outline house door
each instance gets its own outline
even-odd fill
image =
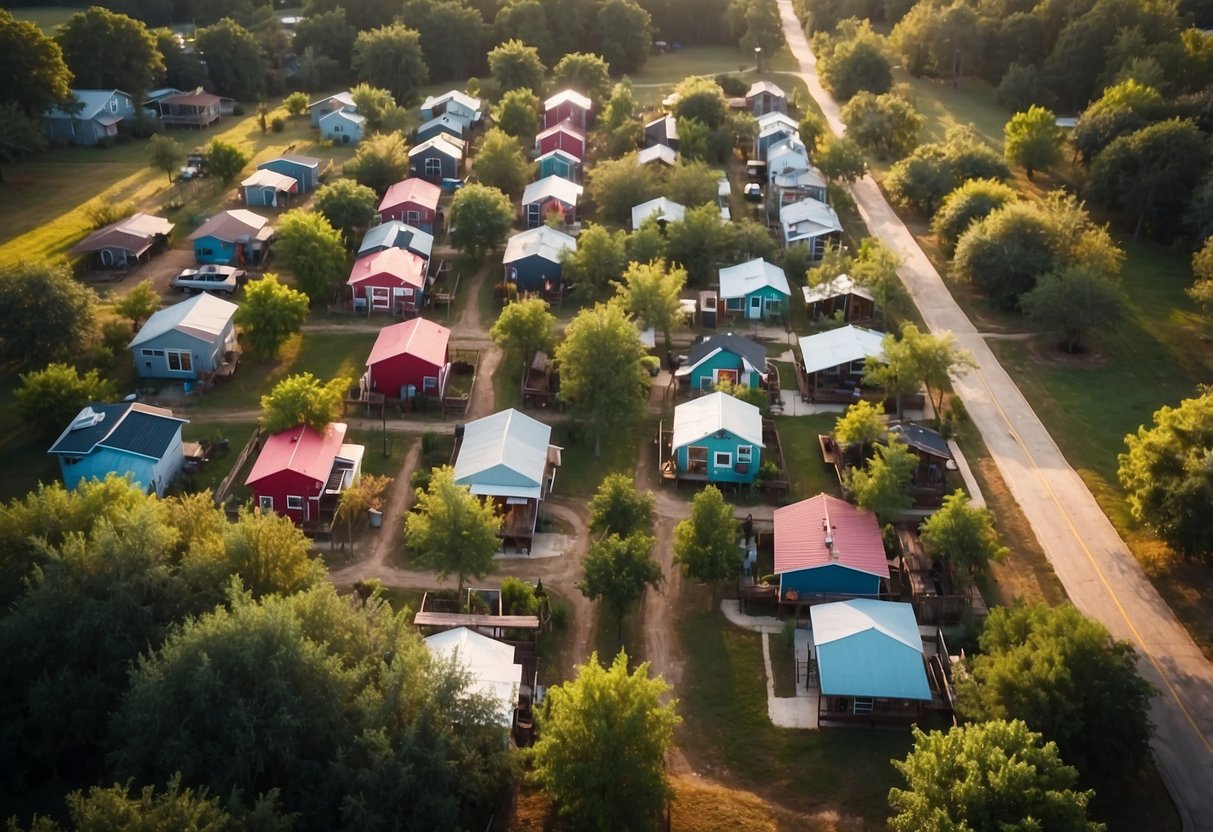
[[[749,301],[749,311],[746,318],[753,319],[758,319],[762,317],[762,310],[763,298],[759,296],[752,296]]]
[[[391,306],[390,289],[386,287],[373,286],[367,288],[370,296],[370,310],[390,310]]]
[[[101,265],[105,267],[113,266],[113,255],[111,251],[107,249],[102,249],[99,256]]]

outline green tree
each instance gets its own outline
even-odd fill
[[[171,184],[185,160],[186,155],[184,148],[179,142],[163,134],[157,134],[152,136],[148,144],[151,164],[156,169],[166,173]]]
[[[589,529],[599,535],[617,535],[623,537],[651,530],[655,511],[655,497],[651,491],[639,492],[633,477],[623,474],[609,474],[603,478],[589,504],[590,516]]]
[[[536,351],[550,352],[556,341],[556,318],[550,311],[548,303],[540,298],[529,298],[507,304],[490,330],[490,336],[508,356],[517,360],[525,371]]]
[[[828,136],[814,158],[814,163],[830,182],[852,184],[867,173],[867,163],[862,150],[857,142],[846,136],[840,137]]]
[[[309,301],[306,295],[278,281],[277,276],[271,273],[247,284],[244,293],[244,299],[235,316],[235,323],[240,327],[245,343],[253,353],[266,359],[275,359],[281,347],[290,336],[298,332],[308,313]]]
[[[906,789],[891,788],[888,799],[895,814],[888,821],[893,832],[921,832],[925,830],[997,829],[1046,829],[1061,832],[1102,832],[1104,826],[1087,819],[1087,808],[1094,792],[1077,790],[1078,772],[1063,762],[1055,743],[1045,743],[1021,721],[999,720],[926,733],[914,726],[914,747],[905,760],[893,760],[893,765],[906,781]]]
[[[4,183],[3,168],[4,164],[12,164],[42,152],[46,149],[46,140],[41,127],[34,119],[26,115],[15,102],[2,102],[0,106],[0,184]]]
[[[331,227],[338,230],[348,248],[355,248],[363,233],[376,221],[379,198],[374,190],[349,178],[340,178],[323,185],[316,191],[313,204],[315,211],[325,219]]]
[[[928,551],[936,557],[945,559],[972,577],[983,573],[989,561],[1003,561],[1009,550],[1000,544],[992,513],[987,509],[973,506],[963,490],[958,489],[945,497],[941,508],[929,517],[921,526],[921,538]]]
[[[347,537],[350,553],[354,552],[353,532],[355,523],[361,519],[367,517],[369,511],[382,509],[383,501],[383,494],[392,484],[392,479],[385,476],[363,473],[355,483],[346,487],[341,493],[335,520],[347,524]]]
[[[344,397],[352,384],[348,378],[338,377],[326,383],[308,372],[288,376],[275,384],[269,393],[260,398],[261,411],[260,424],[267,433],[275,433],[301,425],[306,425],[318,431],[322,431],[341,416]]]
[[[710,128],[720,127],[725,121],[728,114],[728,101],[720,85],[713,78],[702,76],[690,76],[678,83],[674,91],[677,97],[671,114],[680,120],[692,120],[700,122]]]
[[[733,0],[728,7],[730,29],[744,51],[749,54],[759,47],[771,55],[784,44],[783,28],[777,4],[774,0]]]
[[[517,138],[532,138],[539,130],[539,114],[540,102],[538,97],[529,87],[519,87],[506,92],[493,111],[493,118],[499,128],[506,133]]]
[[[372,133],[395,132],[385,127],[395,118],[396,111],[400,110],[390,90],[363,82],[350,88],[350,95],[357,107],[357,112],[366,118],[367,131]]]
[[[584,309],[575,316],[566,329],[564,339],[557,345],[556,356],[561,368],[560,396],[575,417],[589,423],[593,432],[595,457],[600,458],[602,436],[618,429],[641,413],[648,396],[651,379],[642,362],[646,352],[637,329],[620,304],[612,302]]]
[[[66,65],[60,45],[52,38],[45,35],[36,23],[28,20],[18,20],[8,9],[0,9],[0,104],[14,103],[28,118],[39,118],[44,111],[54,105],[66,103],[71,99],[72,74]]]
[[[640,71],[646,62],[650,45],[653,41],[653,32],[649,12],[632,0],[605,0],[598,4],[594,28],[596,35],[596,50],[616,73],[635,73]]]
[[[635,153],[630,153],[618,159],[603,160],[594,165],[586,174],[586,195],[596,208],[598,218],[603,222],[618,227],[630,224],[631,208],[657,196],[657,184],[653,170],[646,166],[637,165]]]
[[[1199,250],[1193,254],[1191,263],[1194,277],[1193,285],[1186,291],[1190,298],[1206,312],[1213,310],[1213,237],[1209,237]]]
[[[390,91],[397,102],[405,106],[413,101],[419,87],[428,80],[428,70],[421,48],[419,32],[400,23],[395,23],[370,30],[359,32],[354,43],[352,55],[352,68],[361,80]]]
[[[231,524],[224,530],[224,546],[226,561],[232,573],[239,576],[243,585],[255,599],[274,594],[289,595],[303,591],[324,581],[327,571],[322,558],[313,555],[311,542],[289,518],[274,512],[262,512],[243,508],[237,523]],[[271,398],[280,393],[279,389],[291,379],[286,379],[274,388]],[[280,409],[275,418],[282,414]]]
[[[713,607],[720,583],[736,575],[741,565],[741,551],[738,545],[740,525],[733,515],[733,507],[725,501],[719,489],[710,484],[692,498],[691,517],[680,522],[674,529],[674,562],[680,565],[688,577],[711,585],[713,590]]]
[[[1104,89],[1104,93],[1081,113],[1073,132],[1072,141],[1082,159],[1088,163],[1095,159],[1104,148],[1119,136],[1134,132],[1158,120],[1167,107],[1162,95],[1154,88],[1130,79]]]
[[[594,832],[622,829],[654,830],[669,793],[663,757],[673,741],[673,730],[680,720],[675,711],[676,702],[665,698],[671,688],[659,678],[649,678],[649,663],[642,663],[629,674],[627,655],[621,651],[606,670],[601,666],[596,652],[578,668],[577,679],[549,688],[540,717],[541,730],[532,754],[534,766],[532,777],[551,798],[559,815],[572,828]]]
[[[610,69],[608,63],[599,55],[581,52],[571,52],[563,55],[553,69],[553,84],[558,88],[571,88],[586,95],[597,104],[601,104],[611,92]]]
[[[860,461],[867,457],[867,449],[878,440],[885,436],[887,431],[884,407],[882,403],[874,404],[865,400],[860,400],[849,405],[845,413],[836,420],[833,432],[834,440],[843,447],[854,446],[858,448]]]
[[[59,27],[56,37],[77,87],[85,89],[119,89],[134,95],[137,108],[141,104],[143,93],[151,89],[156,79],[163,76],[165,69],[163,58],[157,48],[155,37],[140,20],[93,5],[86,10],[73,14]],[[105,48],[98,48],[98,44],[105,44]]]
[[[472,165],[472,172],[480,183],[497,189],[508,195],[520,194],[525,184],[530,180],[533,166],[524,155],[521,144],[517,139],[500,129],[492,127],[482,138]]]
[[[252,33],[230,18],[223,18],[211,26],[199,30],[195,37],[195,47],[205,60],[209,76],[216,90],[221,94],[245,101],[255,101],[263,98],[266,90],[267,64],[260,45]]]
[[[508,40],[488,52],[489,72],[497,82],[502,93],[521,88],[527,89],[537,93],[542,87],[546,69],[535,47],[526,44],[519,40]]]
[[[1213,393],[1205,391],[1196,397],[1184,400],[1176,407],[1164,406],[1153,414],[1153,424],[1125,437],[1126,451],[1118,456],[1120,484],[1125,490],[1133,517],[1151,529],[1186,559],[1198,557],[1208,562],[1213,561],[1213,528],[1205,519],[1213,502],[1213,474],[1208,463],[1213,447]]]
[[[509,0],[499,6],[493,22],[493,42],[500,43],[515,40],[534,45],[542,62],[549,63],[559,58],[559,51],[549,27],[547,10],[541,0]]]
[[[654,217],[650,217],[643,222],[640,228],[628,235],[625,245],[628,261],[645,263],[664,258],[666,253],[666,242],[664,233]]]
[[[945,195],[966,181],[973,179],[989,179],[1001,181],[1007,178],[1010,172],[1002,158],[979,137],[972,126],[949,128],[945,141],[921,145],[891,167],[886,181],[887,187],[896,201],[931,217]]]
[[[177,34],[170,28],[164,27],[153,30],[157,51],[161,54],[164,64],[164,82],[169,86],[181,89],[191,89],[204,85],[206,78],[206,69],[198,55],[192,49],[187,52],[184,44],[178,41]]]
[[[1152,687],[1137,674],[1137,656],[1130,643],[1113,640],[1106,629],[1071,606],[1051,607],[1040,605],[996,608],[987,618],[979,641],[981,649],[971,659],[969,680],[958,687],[960,711],[976,719],[1019,719],[1059,747],[1060,753],[1078,767],[1084,777],[1098,784],[1132,779],[1150,759],[1149,742],[1152,731],[1149,716]]]
[[[466,79],[475,74],[474,70],[482,62],[486,49],[487,28],[481,11],[463,3],[444,0],[405,0],[402,18],[408,25],[418,30],[422,49],[432,82]]]
[[[325,55],[318,54],[312,46],[308,46],[299,51],[298,75],[299,81],[304,90],[311,92],[324,87],[332,83],[338,78],[343,76],[342,65]]]
[[[307,93],[301,91],[297,91],[289,94],[283,99],[282,104],[292,119],[295,120],[308,112],[308,106],[309,102]]]
[[[623,274],[623,283],[618,286],[622,298],[627,307],[644,325],[662,333],[667,351],[671,350],[671,332],[681,322],[680,296],[686,282],[686,270],[677,267],[669,268],[662,259],[643,264],[632,262]]]
[[[911,494],[911,477],[918,464],[917,457],[901,442],[889,444],[878,443],[873,446],[874,453],[863,468],[854,468],[850,470],[847,486],[851,497],[859,507],[873,512],[883,526],[893,522],[914,504]]]
[[[445,466],[434,469],[427,489],[416,489],[416,510],[406,516],[404,533],[406,546],[415,553],[418,565],[435,570],[442,581],[452,574],[457,575],[459,599],[463,598],[463,588],[468,578],[480,578],[493,570],[494,556],[501,546],[497,534],[501,524],[501,518],[491,498],[482,499],[472,495],[467,486],[456,484],[453,467]]]
[[[627,266],[626,235],[621,231],[612,232],[604,226],[588,223],[579,236],[576,249],[566,249],[562,254],[562,277],[564,282],[573,286],[572,291],[579,300],[592,301],[601,299],[610,289],[611,283],[618,278]]]
[[[651,551],[655,541],[651,535],[634,532],[623,537],[613,533],[592,542],[583,562],[584,578],[576,584],[582,594],[591,601],[602,599],[617,621],[617,638],[622,639],[622,621],[628,609],[641,600],[647,587],[658,589],[662,580],[661,566],[652,558]]]
[[[158,829],[206,830],[231,828],[234,820],[217,797],[212,795],[204,788],[197,791],[189,788],[181,789],[180,775],[173,775],[163,792],[157,792],[154,786],[145,786],[136,794],[131,794],[131,784],[107,787],[93,786],[87,792],[75,791],[68,794],[66,800],[70,822],[69,829],[78,832],[97,829],[120,829],[126,832],[153,832]],[[29,832],[63,832],[64,827],[46,817],[35,817]],[[17,832],[21,829],[15,817],[10,820],[10,831]]]
[[[348,265],[347,254],[341,234],[328,221],[323,214],[301,209],[294,209],[281,217],[276,232],[275,250],[285,266],[294,274],[299,289],[314,303],[330,297],[336,283],[344,278]]]
[[[472,183],[460,189],[452,202],[449,214],[450,238],[455,247],[477,260],[504,242],[513,223],[514,210],[507,196],[498,189],[479,183]]]
[[[58,435],[86,404],[110,401],[117,394],[114,384],[100,376],[95,368],[81,375],[75,367],[60,363],[53,363],[40,370],[22,374],[19,385],[13,394],[22,417],[26,424],[48,435]]]
[[[882,329],[887,329],[890,313],[903,313],[909,305],[909,297],[898,273],[903,261],[899,255],[876,238],[865,238],[861,243],[857,254],[850,269],[850,275],[857,284],[863,287],[872,295],[876,308],[880,310]]]
[[[95,340],[97,324],[97,296],[91,289],[75,280],[66,266],[46,263],[19,262],[0,266],[0,315],[4,315],[5,325],[0,330],[0,362],[23,366],[42,366],[49,361],[73,361]]]
[[[242,171],[249,161],[250,157],[236,146],[217,139],[211,142],[207,148],[206,153],[207,169],[221,180],[224,185],[230,184]]]
[[[408,150],[401,135],[396,132],[372,136],[360,142],[353,159],[345,164],[344,173],[360,184],[366,186],[379,193],[384,193],[393,184],[405,178],[408,174]]]
[[[931,228],[949,254],[954,251],[957,240],[969,226],[987,216],[995,210],[1018,198],[1018,192],[1012,187],[1002,182],[988,179],[978,179],[965,182],[944,197],[932,218]]]
[[[1069,354],[1084,351],[1087,336],[1093,328],[1112,328],[1126,316],[1126,303],[1114,280],[1081,266],[1070,266],[1041,275],[1032,290],[1021,296],[1020,306],[1028,320],[1055,335],[1061,348]]]
[[[1029,180],[1033,180],[1036,170],[1047,170],[1060,161],[1063,138],[1061,129],[1057,126],[1055,116],[1051,111],[1039,106],[1033,106],[1024,112],[1017,112],[1006,124],[1004,130],[1004,151],[1008,162],[1024,168]]]
[[[162,306],[162,301],[161,297],[154,287],[150,278],[140,282],[127,293],[115,301],[113,305],[114,311],[131,322],[132,329],[136,330]]]
[[[818,59],[818,67],[822,82],[837,99],[847,101],[864,91],[878,97],[888,92],[892,85],[891,64],[886,56],[887,46],[886,39],[872,30],[869,21],[846,21],[833,33],[818,31],[812,38],[813,49]]]
[[[847,127],[849,136],[859,145],[875,152],[882,159],[899,158],[910,152],[918,142],[919,134],[926,119],[917,112],[912,103],[899,95],[888,93],[877,95],[864,91],[855,95],[842,109],[841,116]]]
[[[701,162],[689,161],[681,161],[665,175],[664,192],[666,197],[686,207],[693,207],[716,202],[718,185],[721,174]]]
[[[915,382],[924,386],[937,418],[942,418],[944,411],[944,395],[950,380],[959,373],[977,366],[971,353],[959,346],[954,335],[949,330],[938,334],[920,331],[914,323],[906,322],[902,326],[900,339],[895,341],[888,335],[885,341],[885,356],[893,374],[912,378]]]
[[[726,226],[721,219],[719,209],[712,204],[686,210],[682,221],[670,223],[666,230],[667,252],[670,261],[685,268],[690,284],[705,287],[715,276],[715,269],[723,260],[725,249],[729,242]]]
[[[632,121],[637,108],[631,81],[625,77],[615,84],[611,89],[610,97],[603,106],[598,122],[600,128],[613,131]]]
[[[950,77],[954,86],[958,86],[964,69],[975,65],[980,67],[987,52],[979,12],[964,3],[915,5],[895,26],[890,38],[891,44],[900,56],[908,72],[917,77],[929,72],[940,77]]]
[[[315,55],[330,60],[338,67],[346,69],[351,65],[353,46],[358,30],[348,22],[346,9],[340,5],[326,11],[315,10],[298,21],[295,26],[295,49],[300,56],[306,49],[312,49]]]

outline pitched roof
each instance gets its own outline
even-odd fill
[[[283,154],[279,156],[265,161],[258,164],[258,168],[262,168],[271,163],[277,161],[285,161],[295,165],[311,168],[319,168],[322,160],[316,157],[293,154]]]
[[[848,502],[826,494],[820,495],[774,510],[774,573],[778,574],[838,564],[846,568],[887,579],[890,574],[879,523],[873,513],[860,509]]]
[[[267,438],[245,484],[250,485],[284,471],[289,471],[303,475],[314,481],[322,482],[326,481],[343,444],[347,429],[345,423],[329,423],[321,433],[307,425],[300,425],[277,433]]]
[[[683,221],[686,210],[684,206],[665,197],[659,197],[634,206],[631,211],[632,223],[632,229],[637,230],[650,217],[669,222]]]
[[[142,213],[137,213],[95,231],[73,246],[69,251],[74,254],[108,248],[122,248],[139,255],[146,251],[154,242],[157,235],[168,235],[172,231],[174,224],[165,219]]]
[[[418,134],[428,131],[429,129],[445,125],[456,128],[459,136],[461,137],[467,127],[465,120],[453,114],[443,113],[425,122],[417,128]]]
[[[536,141],[537,143],[542,139],[559,132],[567,133],[574,136],[584,142],[585,140],[585,134],[574,126],[567,120],[565,120],[543,130],[536,135]]]
[[[293,177],[268,169],[258,169],[240,183],[241,187],[273,187],[276,191],[295,192],[298,188],[298,181]]]
[[[810,615],[822,694],[929,701],[932,697],[923,662],[923,645],[911,604],[868,599],[853,600],[810,606]]]
[[[67,427],[48,451],[53,454],[75,456],[87,455],[98,447],[121,451],[152,459],[160,459],[173,443],[181,428],[188,420],[174,417],[171,410],[132,402],[113,404],[98,404],[84,407]],[[84,425],[73,430],[72,426],[82,421]]]
[[[940,433],[912,422],[903,422],[889,426],[888,433],[890,437],[895,437],[910,447],[932,456],[947,460],[952,460],[953,456],[947,440]]]
[[[852,325],[848,325],[799,338],[799,342],[806,373],[812,373],[864,359],[884,360],[883,342],[884,333]]]
[[[458,160],[462,158],[464,149],[462,141],[444,133],[441,133],[415,146],[408,151],[409,158],[421,154],[428,150],[432,149],[447,156]]]
[[[667,145],[663,144],[657,144],[655,145],[641,149],[637,154],[637,165],[644,165],[659,161],[670,166],[674,166],[677,162],[678,156],[678,152]]]
[[[408,202],[413,202],[431,209],[437,209],[442,192],[440,186],[417,177],[412,177],[395,183],[389,187],[378,207],[380,212]]]
[[[422,110],[431,109],[448,101],[455,101],[472,111],[479,111],[481,107],[481,100],[458,90],[450,90],[441,94],[428,96],[421,105]]]
[[[556,229],[540,226],[509,237],[503,257],[503,263],[508,264],[532,256],[537,256],[555,263],[559,263],[564,250],[576,250],[576,239]]]
[[[548,111],[564,103],[569,103],[575,105],[583,110],[589,110],[592,105],[590,98],[572,89],[564,89],[545,100],[544,105],[544,110]]]
[[[356,107],[356,103],[352,95],[349,91],[343,91],[308,104],[309,110],[331,101],[336,101],[346,106],[352,107]]]
[[[760,258],[719,270],[720,291],[719,295],[721,299],[740,298],[766,287],[770,287],[786,296],[790,296],[790,290],[785,273],[781,268]]]
[[[798,130],[798,123],[784,112],[772,111],[757,117],[757,122],[761,130],[773,124],[784,124],[790,127],[794,130]]]
[[[766,349],[760,344],[749,338],[731,333],[723,333],[710,336],[693,346],[689,353],[687,363],[688,369],[692,369],[711,356],[722,350],[729,352],[739,357],[753,370],[765,375],[766,359]]]
[[[764,125],[760,125],[758,135],[760,140],[769,136],[778,136],[780,139],[792,136],[799,136],[798,126],[781,121],[770,121]]]
[[[198,90],[196,91],[166,96],[158,100],[163,103],[200,107],[210,107],[220,104],[222,100],[220,96]]]
[[[472,494],[537,498],[541,496],[543,476],[547,461],[552,428],[512,408],[466,424],[454,468],[456,483],[469,486]]]
[[[841,274],[830,280],[815,286],[803,286],[802,291],[805,303],[809,304],[824,301],[836,297],[852,294],[870,300],[874,300],[872,294],[864,287],[853,280],[846,274]]]
[[[229,242],[243,241],[251,239],[261,239],[269,233],[268,219],[246,209],[234,209],[220,212],[212,216],[189,236],[188,240],[196,240],[208,236]]]
[[[679,138],[677,125],[677,120],[671,115],[667,114],[658,117],[648,122],[643,126],[646,133],[650,128],[660,126],[664,136],[667,140],[676,140]]]
[[[370,366],[390,358],[405,354],[414,356],[436,367],[442,367],[446,362],[447,350],[451,332],[448,328],[422,318],[415,318],[410,320],[384,327],[380,331],[366,363]]]
[[[798,132],[770,145],[767,151],[767,163],[769,168],[775,161],[786,155],[793,155],[807,160],[809,154],[807,147],[800,138]]]
[[[78,90],[72,89],[70,94],[83,105],[78,113],[69,112],[65,107],[55,106],[46,111],[45,116],[52,118],[71,118],[87,121],[102,115],[107,103],[113,95],[120,94],[131,98],[130,94],[117,89],[103,90]]]
[[[370,249],[394,247],[408,250],[428,260],[431,254],[434,240],[433,235],[397,220],[389,220],[367,230],[358,251],[358,257],[371,253]]]
[[[777,85],[772,82],[764,80],[760,80],[753,83],[746,94],[746,98],[751,98],[763,93],[768,93],[782,98],[786,98],[786,93]]]
[[[524,190],[521,202],[525,205],[544,199],[553,197],[566,204],[576,206],[583,191],[583,186],[556,175],[550,175],[537,181],[528,184]]]
[[[810,167],[806,169],[789,169],[773,174],[772,181],[775,186],[783,188],[804,188],[815,187],[823,189],[827,187],[827,182],[823,174],[816,168]]]
[[[537,157],[535,162],[539,163],[551,158],[561,158],[567,162],[574,164],[581,165],[581,160],[576,156],[560,148],[556,148]]]
[[[763,448],[761,412],[758,407],[721,392],[715,392],[676,406],[674,413],[672,447],[677,449],[721,431],[727,431],[742,440]]]
[[[472,677],[467,691],[493,700],[498,723],[506,727],[512,726],[514,710],[518,702],[518,690],[522,680],[523,666],[515,661],[515,646],[491,638],[466,627],[458,627],[425,637],[427,649],[437,658],[452,660]]]
[[[353,266],[346,285],[353,286],[380,275],[388,275],[417,288],[424,288],[426,265],[426,260],[410,251],[392,247],[357,258]]]
[[[326,114],[318,120],[322,124],[331,119],[339,119],[360,125],[364,125],[367,121],[366,117],[358,113],[344,110],[335,110]]]
[[[207,342],[212,342],[222,335],[238,308],[236,304],[205,292],[157,311],[149,318],[129,344],[132,348],[159,337],[169,331],[176,330]]]
[[[815,237],[830,233],[840,233],[842,229],[838,215],[832,207],[819,200],[810,198],[783,205],[780,210],[779,218],[783,231],[785,241],[790,241]]]

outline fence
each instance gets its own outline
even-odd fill
[[[238,455],[230,471],[214,492],[213,496],[217,506],[223,507],[234,483],[252,452],[259,449],[262,430],[259,425],[253,432],[250,438]]]

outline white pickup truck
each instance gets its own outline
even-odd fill
[[[245,274],[244,270],[233,267],[208,264],[195,269],[188,268],[182,270],[171,279],[171,286],[189,295],[204,291],[228,295],[234,294],[243,281]]]

